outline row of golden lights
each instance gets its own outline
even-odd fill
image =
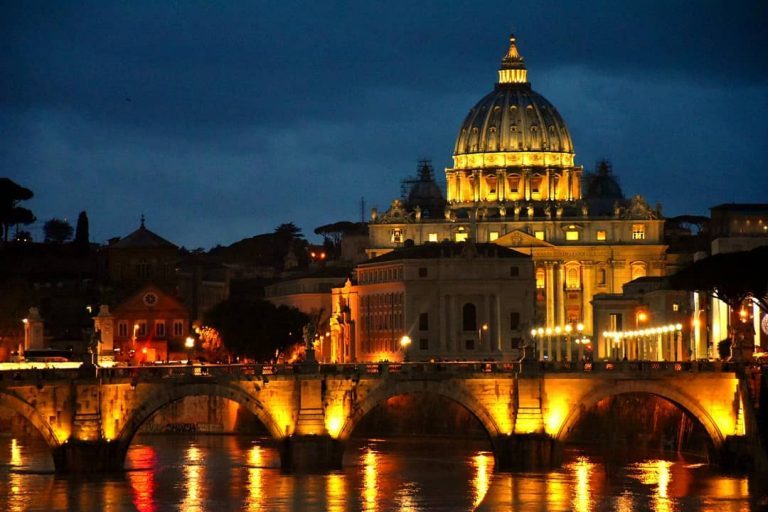
[[[574,326],[570,324],[566,324],[565,326],[545,327],[547,328],[542,327],[534,328],[530,331],[531,336],[535,337],[538,336],[560,336],[561,334],[570,335],[575,330],[579,336],[583,332],[584,326],[581,322]]]
[[[682,324],[679,323],[675,324],[669,324],[669,325],[653,327],[645,329],[628,331],[604,331],[602,335],[606,338],[611,338],[618,339],[622,338],[645,337],[655,336],[657,335],[677,332],[682,331]]]

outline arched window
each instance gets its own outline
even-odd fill
[[[566,285],[566,289],[573,290],[577,290],[581,288],[581,284],[580,267],[578,263],[566,264],[565,273]]]
[[[647,274],[647,267],[645,262],[640,261],[638,262],[633,262],[631,265],[631,279],[633,280],[641,277],[645,277]]]
[[[476,309],[475,305],[471,303],[468,303],[463,306],[462,316],[463,322],[463,331],[475,331],[477,328],[476,313]]]

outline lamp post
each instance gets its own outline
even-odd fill
[[[192,336],[188,336],[185,340],[185,344],[184,345],[187,352],[187,364],[192,364],[191,352],[194,347],[194,343],[195,341],[193,337]]]
[[[411,345],[412,341],[410,337],[406,334],[401,337],[400,342],[401,349],[403,350],[403,361],[406,362],[408,361],[408,347]]]
[[[489,327],[487,323],[483,323],[478,330],[478,346],[479,346],[483,345],[484,333],[488,331]]]

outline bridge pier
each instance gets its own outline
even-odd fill
[[[72,439],[54,448],[52,452],[56,473],[79,473],[123,471],[127,449],[118,442],[109,442],[104,440],[86,441]]]
[[[550,435],[542,433],[532,433],[530,434],[516,434],[499,436],[493,441],[498,469],[502,471],[535,471],[551,469],[560,465],[562,456],[560,443]]]
[[[342,441],[335,439],[328,435],[294,435],[285,438],[282,442],[280,449],[281,465],[283,470],[290,471],[320,472],[330,470],[341,469],[344,446]]]

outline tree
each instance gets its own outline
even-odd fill
[[[46,243],[62,243],[71,238],[73,233],[73,228],[67,221],[56,218],[52,218],[44,224],[44,234]]]
[[[86,213],[87,212],[83,211],[79,214],[76,226],[74,243],[81,245],[88,245],[89,241],[89,221]]]
[[[31,211],[18,205],[19,202],[31,199],[34,195],[32,191],[19,185],[8,178],[0,178],[0,225],[2,225],[2,240],[7,242],[10,234],[10,227],[21,224],[28,225],[35,222],[36,218]]]
[[[269,301],[258,299],[230,298],[218,304],[208,311],[204,318],[205,324],[216,329],[220,333],[223,344],[234,355],[247,357],[260,361],[268,361],[274,357],[276,351],[283,352],[290,346],[301,341],[303,327],[308,321],[308,317],[297,309],[284,306],[276,306]]]
[[[365,233],[366,227],[366,223],[358,223],[347,221],[341,221],[321,226],[315,228],[314,233],[323,236],[324,240],[324,244],[327,249],[332,250],[334,255],[338,257],[341,247],[341,241],[344,236],[350,234]]]
[[[301,239],[304,237],[301,231],[301,229],[292,222],[280,224],[275,230],[275,234],[279,236],[283,236],[290,239]]]
[[[754,332],[747,316],[741,317],[740,314],[746,302],[753,300],[763,312],[768,313],[768,247],[762,247],[749,251],[718,254],[698,261],[670,277],[670,284],[672,288],[705,293],[724,302],[730,307],[731,314],[729,338],[718,343],[718,351],[722,359],[731,353],[735,360],[740,360],[752,353]]]
[[[768,313],[768,251],[768,247],[761,247],[750,251],[717,254],[698,261],[689,266],[670,277],[670,284],[673,288],[706,293],[726,303],[734,309],[739,309],[744,301],[752,298],[764,312]]]

